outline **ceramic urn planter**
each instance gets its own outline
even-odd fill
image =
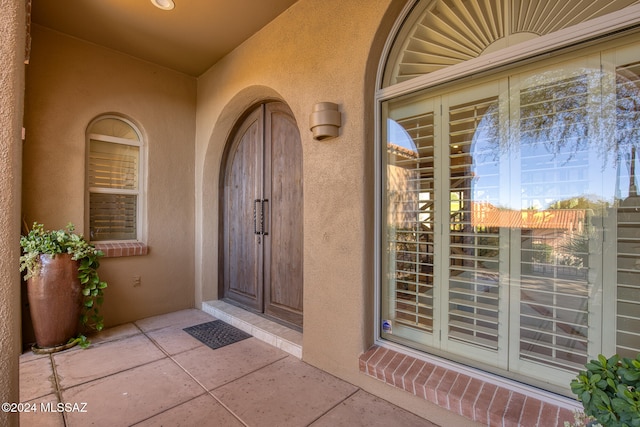
[[[38,349],[54,349],[65,345],[77,335],[83,302],[82,286],[78,277],[78,271],[79,261],[72,260],[70,254],[58,254],[54,256],[46,254],[39,255],[40,269],[38,274],[28,279],[27,284],[27,292],[31,317]]]

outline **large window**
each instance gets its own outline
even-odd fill
[[[380,100],[382,120],[379,146],[381,163],[380,244],[380,338],[464,362],[556,391],[567,392],[570,380],[587,361],[601,353],[635,357],[640,350],[640,197],[637,192],[640,163],[636,150],[640,142],[640,44],[623,39],[499,72],[467,83],[392,91],[392,95]]]
[[[142,192],[143,141],[140,133],[133,123],[123,118],[114,116],[102,116],[91,123],[87,132],[88,147],[87,170],[87,180],[89,203],[89,230],[90,240],[95,242],[112,241],[141,241],[141,220],[144,200]]]

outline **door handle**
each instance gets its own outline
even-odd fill
[[[253,211],[254,229],[254,235],[268,235],[268,232],[265,231],[265,225],[264,221],[265,217],[265,203],[268,203],[268,199],[254,199]],[[257,210],[259,205],[260,212],[258,216]]]
[[[261,224],[260,227],[262,235],[268,235],[268,233],[265,229],[265,225],[264,221],[265,217],[265,203],[267,203],[270,201],[267,199],[262,199],[261,202],[261,216],[260,220]]]
[[[260,203],[261,212],[262,210],[262,206],[261,199],[255,199],[254,201],[253,210],[254,230],[254,234],[257,235],[261,235],[262,231],[260,230],[259,232],[258,227],[258,222],[257,209],[257,208]],[[260,215],[261,217],[263,216],[262,211]],[[261,221],[261,228],[262,226],[262,218]]]

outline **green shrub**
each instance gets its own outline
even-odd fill
[[[597,360],[592,360],[585,365],[587,371],[581,371],[571,383],[571,390],[583,404],[585,414],[593,417],[605,427],[640,427],[640,353],[635,359],[623,358],[615,355],[608,359],[604,355],[599,355]]]

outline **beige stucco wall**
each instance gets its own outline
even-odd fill
[[[198,301],[218,298],[218,270],[218,192],[222,154],[233,125],[250,105],[265,99],[281,99],[291,107],[299,126],[303,148],[304,190],[304,305],[303,359],[307,362],[415,412],[446,425],[469,423],[404,392],[400,392],[358,372],[358,356],[373,343],[373,88],[378,59],[390,27],[405,1],[381,0],[364,2],[360,0],[301,0],[199,78],[196,143],[196,269],[196,294]],[[321,142],[314,141],[308,128],[309,118],[314,104],[325,101],[337,103],[342,114],[343,125],[338,138]]]
[[[366,189],[364,180],[366,149],[364,142],[364,69],[373,35],[387,6],[383,1],[373,2],[363,9],[361,1],[338,1],[318,2],[302,0],[199,78],[196,158],[198,194],[205,192],[199,212],[205,217],[201,222],[203,236],[216,235],[217,218],[209,218],[210,212],[217,211],[217,193],[209,189],[218,189],[220,164],[225,143],[234,123],[250,104],[261,99],[280,98],[289,105],[299,125],[303,149],[304,191],[304,358],[342,376],[352,376],[357,365],[357,355],[364,345],[363,290],[371,275],[365,272],[365,235],[364,222]],[[315,103],[324,101],[337,103],[342,114],[343,125],[338,138],[322,142],[314,141],[308,128],[309,116]],[[217,296],[217,246],[214,238],[204,242],[202,262],[206,279],[203,284],[204,299]]]
[[[24,167],[23,215],[26,223],[41,222],[48,228],[61,228],[71,221],[81,230],[85,221],[85,130],[90,121],[99,115],[111,112],[119,113],[133,120],[143,132],[148,147],[147,188],[147,241],[150,254],[143,256],[102,259],[100,273],[110,286],[105,291],[104,316],[107,327],[149,316],[194,306],[194,147],[195,133],[196,79],[35,25],[32,30],[33,44],[31,59],[26,71]],[[133,287],[133,276],[141,276],[141,286]]]
[[[0,371],[0,402],[19,402],[18,356],[21,348],[20,337],[20,279],[17,267],[19,263],[20,207],[20,161],[22,150],[21,136],[23,111],[25,32],[25,6],[22,0],[0,0],[0,7],[0,93],[0,241],[5,242],[0,248]],[[6,426],[18,425],[18,414],[0,412],[0,425]]]

